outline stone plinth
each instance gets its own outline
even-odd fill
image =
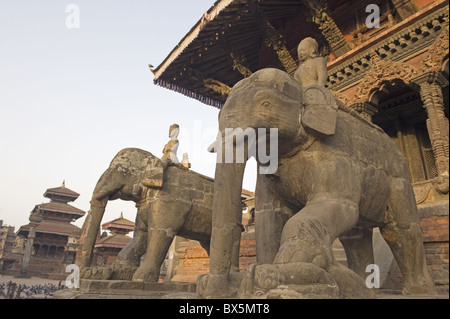
[[[196,284],[192,283],[178,282],[164,282],[160,283],[150,282],[141,282],[122,280],[89,280],[81,279],[80,288],[60,291],[54,295],[54,299],[154,299],[169,298],[173,299],[180,298],[196,298]]]

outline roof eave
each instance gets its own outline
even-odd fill
[[[169,54],[163,61],[159,66],[151,70],[154,75],[154,83],[156,84],[159,78],[164,72],[182,53],[198,36],[201,31],[205,25],[205,16],[203,16],[194,26],[183,38],[179,43]],[[209,18],[208,22],[214,20],[220,13],[223,10],[235,0],[218,0],[207,12]]]

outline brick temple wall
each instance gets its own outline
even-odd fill
[[[197,241],[191,240],[183,240],[179,245],[176,252],[178,260],[178,265],[175,276],[172,277],[172,281],[191,282],[196,282],[198,274],[209,274],[209,258],[206,252]],[[251,230],[242,234],[240,249],[240,256],[239,260],[240,264],[240,271],[245,271],[250,264],[256,263],[256,244],[254,236],[254,230]]]

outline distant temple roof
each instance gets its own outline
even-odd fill
[[[120,249],[126,246],[132,239],[131,237],[121,234],[114,234],[100,239],[96,241],[95,247],[98,248],[120,248]]]
[[[36,213],[40,213],[42,219],[35,229],[36,233],[46,233],[67,236],[80,232],[80,228],[71,224],[71,221],[78,219],[86,214],[84,213],[86,212],[66,203],[69,201],[73,201],[78,198],[79,194],[65,187],[65,182],[63,182],[61,187],[51,188],[47,189],[43,196],[50,198],[52,202],[35,205],[30,215],[30,216]],[[27,224],[20,227],[17,233],[26,236],[32,227],[31,224]]]
[[[111,221],[107,222],[102,225],[102,228],[108,230],[119,230],[129,232],[134,230],[134,222],[131,221],[127,219],[123,218],[123,214],[122,212],[120,217]]]
[[[35,229],[36,233],[46,233],[67,236],[71,235],[71,234],[80,230],[80,228],[74,225],[56,220],[51,220],[43,219],[39,225]],[[24,225],[19,228],[17,234],[25,232],[28,233],[30,230],[30,224]]]
[[[49,202],[51,203],[47,203],[41,204],[39,205],[42,210],[49,211],[64,213],[73,214],[74,218],[78,218],[83,217],[85,213],[86,212],[66,203],[58,202]]]
[[[78,198],[80,194],[69,189],[65,187],[65,182],[64,180],[62,184],[60,187],[52,188],[47,189],[43,196],[52,200],[52,201],[65,202],[69,202],[74,201]]]

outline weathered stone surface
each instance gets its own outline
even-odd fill
[[[82,262],[81,277],[92,279],[111,279],[130,280],[144,282],[158,280],[160,269],[173,238],[177,235],[190,239],[198,240],[208,252],[211,233],[214,181],[210,178],[189,170],[180,164],[175,164],[171,161],[169,149],[166,157],[163,161],[146,151],[133,148],[121,150],[112,161],[110,166],[100,178],[94,190],[91,202],[91,209],[83,227],[84,242],[82,252]],[[119,254],[115,263],[107,267],[89,267],[95,241],[107,202],[116,198],[135,201],[138,208],[133,239]],[[145,253],[145,258],[141,264],[140,259]]]
[[[192,283],[174,282],[165,282],[161,283],[145,282],[147,283],[124,280],[90,280],[82,279],[80,285],[80,289],[71,289],[59,291],[52,296],[56,299],[159,299],[163,298],[168,299],[178,299],[195,298],[196,285]]]
[[[278,170],[272,174],[259,174],[255,193],[257,253],[258,264],[247,271],[239,290],[242,296],[291,297],[313,296],[317,298],[370,298],[375,296],[366,286],[363,276],[367,265],[374,263],[372,240],[372,228],[379,227],[405,277],[403,292],[407,294],[436,294],[436,289],[426,264],[418,214],[407,166],[403,156],[395,144],[382,130],[351,112],[348,107],[339,106],[334,120],[326,121],[324,125],[335,125],[335,130],[324,130],[322,124],[316,125],[327,114],[317,115],[312,122],[305,114],[316,109],[305,102],[305,88],[288,74],[276,69],[264,69],[235,84],[219,116],[219,129],[223,136],[225,129],[278,128]],[[238,292],[229,282],[233,228],[238,222],[238,202],[245,163],[224,163],[217,161],[214,193],[210,264],[211,274],[198,279],[198,292],[200,296],[210,298],[237,296]],[[341,236],[350,269],[337,263],[330,248],[333,241]],[[228,144],[216,144],[214,150],[222,149],[223,155]],[[323,278],[315,282],[308,282],[312,278]],[[315,92],[311,91],[312,96],[306,100],[313,100]],[[263,162],[257,157],[258,167]],[[330,104],[330,110],[337,111]]]

